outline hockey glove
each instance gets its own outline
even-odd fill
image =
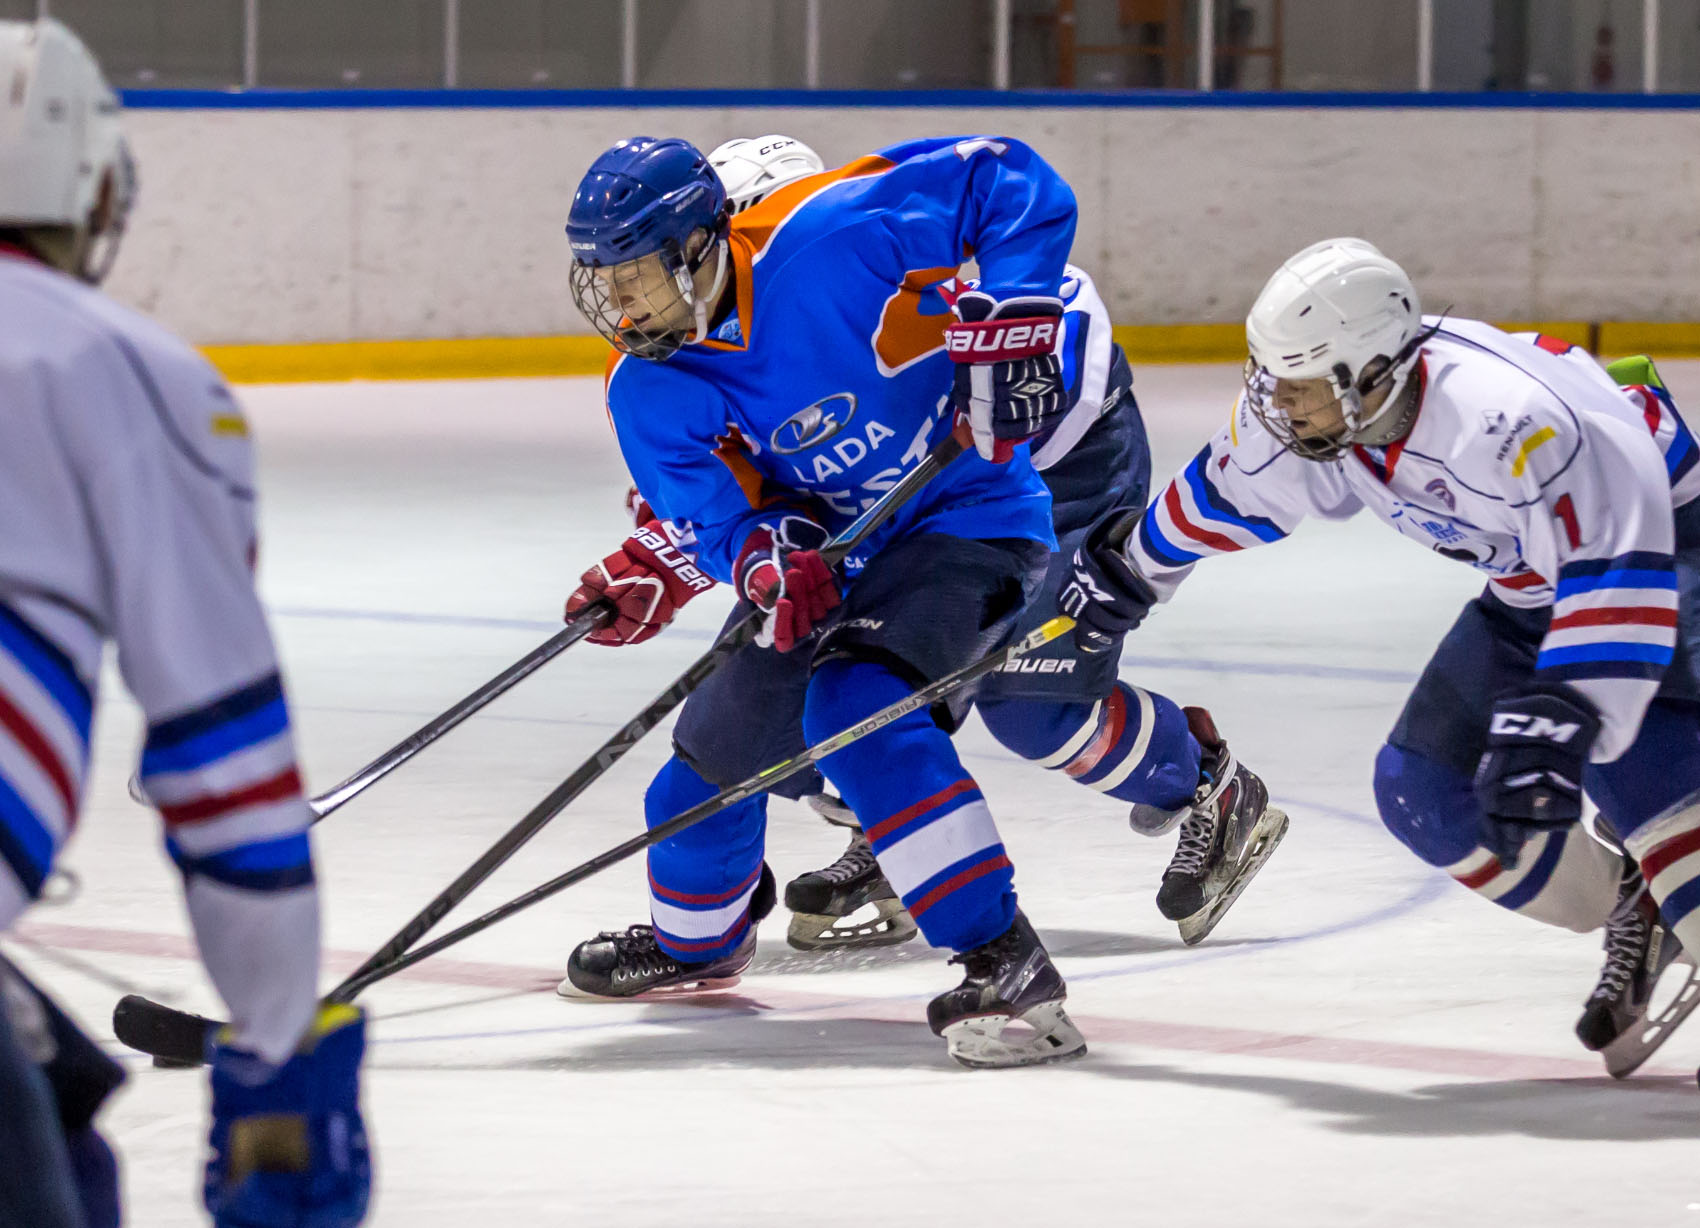
[[[594,601],[606,601],[616,609],[615,620],[588,635],[590,642],[612,646],[641,643],[659,633],[691,598],[714,587],[715,582],[677,549],[660,521],[654,520],[634,531],[621,547],[583,574],[580,587],[569,597],[564,612],[568,622]]]
[[[359,1072],[364,1050],[365,1014],[351,1005],[323,1005],[296,1053],[282,1067],[272,1067],[255,1055],[230,1046],[225,1028],[214,1042],[211,1056],[212,1126],[203,1198],[217,1228],[353,1228],[365,1219],[372,1177],[368,1143],[358,1102]]]
[[[1123,548],[1143,513],[1137,506],[1115,508],[1094,526],[1073,556],[1070,580],[1058,597],[1059,610],[1076,621],[1075,636],[1081,651],[1091,653],[1112,649],[1117,639],[1139,625],[1158,601],[1157,594],[1127,559]]]
[[[1062,328],[1061,300],[1041,297],[1016,298],[1000,302],[980,291],[965,291],[954,302],[959,321],[946,328],[946,349],[956,366],[953,401],[958,421],[968,421],[980,457],[1001,464],[1011,459],[1016,445],[1044,433],[1066,413],[1068,406],[1060,359],[1056,356]]]
[[[1499,701],[1494,707],[1485,749],[1473,784],[1481,809],[1482,842],[1506,867],[1515,866],[1522,843],[1539,831],[1565,828],[1579,821],[1582,813],[1582,775],[1601,723],[1589,702],[1571,687],[1555,685]]]
[[[776,526],[762,525],[746,540],[735,565],[739,594],[770,614],[756,643],[788,652],[809,635],[841,601],[835,577],[818,551],[830,539],[825,529],[807,517],[793,515],[782,518]]]

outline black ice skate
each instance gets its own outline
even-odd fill
[[[1268,805],[1268,791],[1260,778],[1235,760],[1204,708],[1184,708],[1190,729],[1202,747],[1201,784],[1182,823],[1176,852],[1164,873],[1156,905],[1165,917],[1177,922],[1184,944],[1195,945],[1209,934],[1273,852],[1289,827],[1286,813]]]
[[[927,1018],[934,1033],[945,1038],[950,1056],[969,1068],[1024,1066],[1072,1058],[1086,1053],[1086,1041],[1065,1012],[1066,984],[1025,916],[1018,910],[1013,924],[1003,935],[950,960],[965,966],[966,976],[959,986],[931,1000]],[[1007,1029],[1018,1021],[1032,1031],[1010,1035]]]
[[[750,905],[751,924],[744,937],[732,951],[715,960],[698,963],[679,961],[660,948],[651,925],[632,925],[622,932],[603,932],[577,946],[569,959],[567,976],[556,988],[562,997],[616,999],[643,996],[677,995],[723,990],[736,985],[753,960],[757,943],[756,926],[774,907],[774,878],[765,863]]]
[[[818,793],[807,800],[829,822],[853,829],[849,847],[832,865],[796,877],[785,889],[785,904],[793,913],[786,938],[792,947],[805,951],[886,946],[910,941],[918,929],[879,866],[853,812],[838,798]],[[871,905],[876,910],[874,916],[861,922],[848,922],[850,916]]]
[[[1638,1068],[1666,1041],[1684,1018],[1700,1006],[1700,980],[1693,959],[1660,920],[1657,907],[1633,861],[1627,858],[1618,903],[1606,923],[1604,943],[1606,957],[1601,976],[1575,1028],[1584,1047],[1601,1052],[1610,1075],[1621,1080]],[[1650,1012],[1660,979],[1675,964],[1682,979],[1681,988],[1657,1014]]]

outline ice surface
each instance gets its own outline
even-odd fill
[[[755,971],[736,992],[693,1003],[584,1005],[552,993],[570,947],[595,930],[643,920],[642,862],[628,863],[374,990],[369,1102],[381,1183],[373,1223],[401,1228],[532,1225],[917,1225],[971,1216],[1001,1223],[1215,1225],[1700,1223],[1698,1025],[1627,1085],[1612,1084],[1569,1031],[1598,967],[1598,939],[1545,928],[1499,911],[1418,862],[1374,820],[1370,763],[1417,670],[1479,579],[1364,519],[1205,566],[1129,646],[1124,674],[1185,702],[1204,704],[1294,817],[1286,843],[1208,943],[1186,950],[1151,901],[1172,843],[1134,837],[1116,803],[1002,753],[976,725],[960,741],[1000,820],[1026,908],[1071,981],[1071,1010],[1092,1044],[1089,1058],[1058,1069],[973,1073],[952,1066],[924,1024],[924,1002],[959,973],[918,943],[857,958],[804,957],[784,946],[782,919],[769,921]],[[283,653],[310,781],[320,791],[550,634],[575,576],[622,537],[624,473],[589,380],[247,388],[263,465],[262,579]],[[636,650],[577,649],[318,829],[331,975],[348,970],[703,649],[726,605],[719,593],[692,606],[672,632]],[[37,909],[8,948],[103,1037],[117,994],[129,987],[217,1011],[185,941],[186,925],[153,819],[124,793],[139,722],[112,686],[102,704],[90,801],[69,857],[85,888],[72,905]],[[131,1224],[151,1228],[203,1223],[196,1196],[205,1096],[202,1077],[131,1062],[134,1077],[104,1118],[124,1153]],[[654,735],[479,893],[473,907],[503,900],[637,830],[642,789],[668,747]],[[1163,480],[1225,416],[1239,377],[1229,366],[1143,370],[1138,384]],[[781,880],[836,856],[842,838],[800,805],[774,803],[768,855]],[[1700,405],[1700,364],[1670,364],[1679,399]]]

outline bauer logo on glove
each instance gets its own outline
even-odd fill
[[[1000,302],[982,291],[972,290],[957,295],[954,305],[959,321],[946,327],[946,351],[957,365],[953,398],[958,420],[968,422],[980,457],[1001,464],[1010,460],[1017,445],[1049,431],[1067,412],[1068,401],[1057,351],[1063,310],[1060,299],[1044,297],[1015,298]]]

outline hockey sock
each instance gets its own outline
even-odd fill
[[[728,954],[745,937],[751,925],[750,902],[760,880],[765,836],[766,797],[758,794],[652,847],[648,854],[650,909],[658,945],[681,962],[704,963]],[[712,796],[720,790],[675,755],[659,772],[645,795],[645,822],[652,828]]]
[[[1118,681],[1109,696],[1095,704],[1048,701],[993,700],[979,705],[980,716],[993,735],[1005,748],[1120,800],[1173,811],[1189,803],[1199,783],[1201,750],[1178,706],[1166,697]]]
[[[1637,861],[1666,924],[1689,952],[1700,954],[1700,710],[1678,701],[1655,700],[1646,713],[1634,745],[1614,762],[1592,766],[1585,780],[1589,791]]]
[[[1526,844],[1516,866],[1508,868],[1479,843],[1479,808],[1470,778],[1452,767],[1400,747],[1385,745],[1377,757],[1374,786],[1380,817],[1391,833],[1422,860],[1444,870],[1463,885],[1501,906],[1542,922],[1588,933],[1603,925],[1615,905],[1622,869],[1622,856],[1592,838],[1581,826],[1541,833]]]
[[[1014,921],[1016,905],[1012,868],[982,793],[962,765],[948,735],[924,712],[915,712],[827,758],[821,767],[858,816],[887,877],[931,945],[961,951],[978,946],[1004,933]],[[803,718],[810,743],[817,742],[904,698],[913,688],[886,668],[864,662],[838,660],[823,664],[811,681]]]

